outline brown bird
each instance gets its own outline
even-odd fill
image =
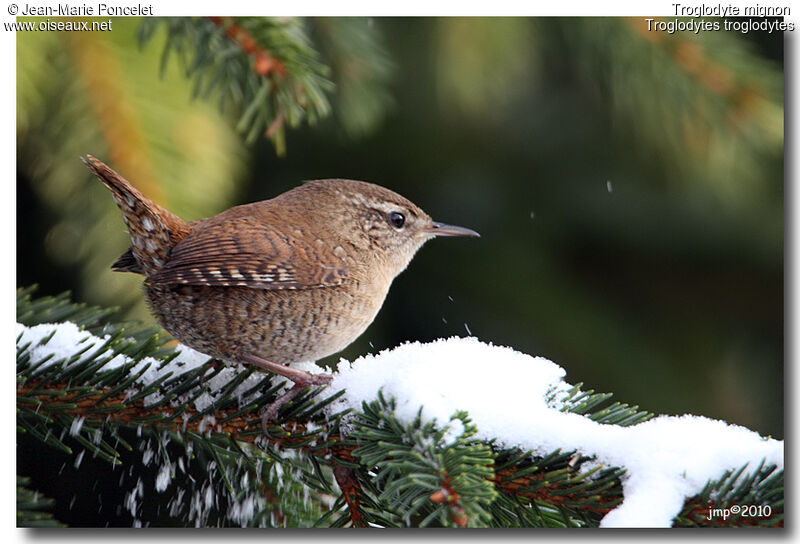
[[[424,211],[397,193],[367,182],[338,179],[309,181],[269,200],[233,207],[213,217],[187,222],[152,201],[104,163],[89,155],[83,161],[109,189],[123,214],[132,245],[111,267],[115,270],[143,274],[146,300],[157,321],[180,342],[223,361],[248,363],[291,379],[295,386],[269,406],[264,414],[264,427],[282,405],[310,385],[329,383],[333,376],[306,372],[284,365],[304,361],[313,361],[340,351],[356,339],[373,320],[383,302],[393,279],[406,268],[418,249],[429,239],[439,236],[480,236],[472,230],[433,221]]]

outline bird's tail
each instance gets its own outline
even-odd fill
[[[189,232],[188,224],[180,218],[147,198],[114,170],[92,156],[88,155],[81,159],[87,166],[106,186],[112,193],[114,200],[122,212],[131,240],[131,248],[119,260],[127,259],[124,266],[118,266],[120,262],[115,263],[114,269],[143,273],[148,277],[156,273],[166,261],[171,248]]]

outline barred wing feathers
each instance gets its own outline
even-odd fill
[[[304,243],[289,239],[286,235],[251,218],[239,218],[226,221],[225,228],[197,229],[174,246],[168,260],[161,269],[148,280],[152,283],[218,286],[241,286],[256,289],[305,289],[335,286],[341,284],[347,275],[345,265],[337,259],[319,257],[320,251]]]

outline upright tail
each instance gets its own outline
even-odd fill
[[[131,240],[131,247],[114,265],[114,269],[143,273],[149,277],[156,273],[166,261],[171,248],[189,232],[189,225],[180,218],[147,198],[114,170],[92,156],[88,155],[81,159],[87,166],[106,186],[112,193],[114,200],[122,212]]]

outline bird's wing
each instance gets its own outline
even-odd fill
[[[198,228],[173,247],[167,262],[148,281],[152,283],[218,286],[241,286],[256,289],[305,289],[335,286],[341,284],[347,275],[346,266],[336,257],[322,258],[314,246],[290,239],[285,235],[250,218],[231,219],[214,229]]]

